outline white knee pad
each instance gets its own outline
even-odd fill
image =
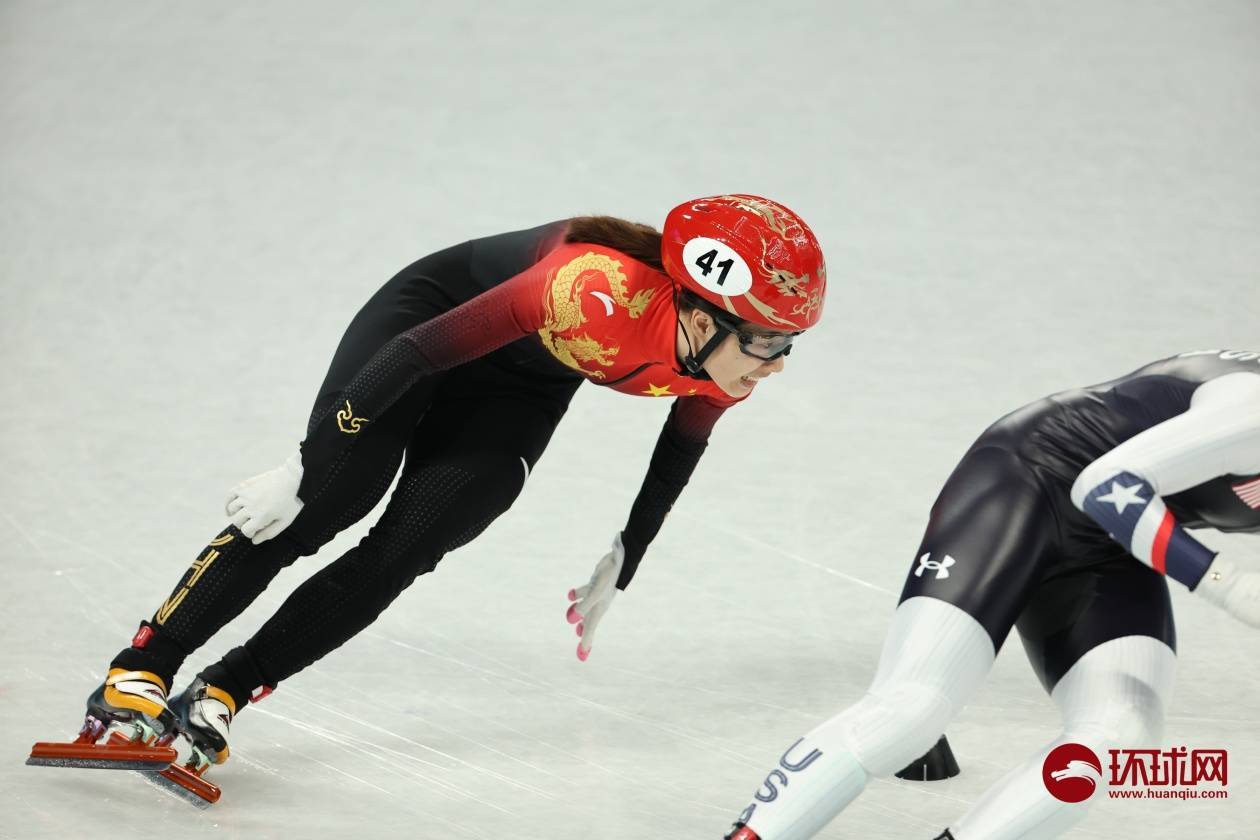
[[[1161,737],[1165,710],[1170,700],[1175,671],[1175,654],[1165,643],[1147,636],[1128,636],[1106,642],[1088,651],[1069,670],[1054,688],[1052,698],[1062,712],[1064,723],[1064,740],[1086,744],[1097,752],[1119,746],[1151,746]]]
[[[818,727],[806,737],[807,742],[832,745],[834,749],[842,749],[852,754],[872,778],[891,775],[928,750],[942,734],[954,711],[953,707],[938,687],[925,683],[896,682],[887,686],[878,694],[868,693],[856,704],[840,715]]]
[[[873,685],[860,702],[813,731],[806,739],[852,753],[872,777],[893,774],[933,746],[952,717],[980,685],[996,657],[988,633],[974,618],[952,604],[930,597],[915,597],[901,604],[895,612]]]

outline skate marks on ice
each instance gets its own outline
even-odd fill
[[[619,784],[637,788],[640,792],[666,796],[674,801],[694,807],[721,809],[716,805],[696,800],[625,773],[552,741],[532,734],[498,719],[487,717],[459,703],[458,696],[441,697],[442,708],[462,713],[477,722],[482,731],[494,730],[515,741],[524,741],[541,747],[553,758],[594,770]],[[454,663],[461,667],[517,685],[527,691],[546,691],[542,684],[527,679],[521,680],[504,673],[482,668],[458,657],[443,655],[400,640],[374,634],[379,641]],[[457,730],[439,725],[427,718],[423,724],[474,744],[480,744]],[[588,775],[584,773],[573,779],[548,771],[547,775],[564,785],[566,790],[573,784],[587,780]],[[526,700],[524,694],[517,694],[512,697],[522,707],[533,706],[533,698]]]
[[[12,515],[0,509],[0,516],[18,538],[32,549],[40,560],[36,567],[40,572],[47,570],[58,582],[66,584],[74,589],[77,597],[69,600],[76,605],[77,612],[87,621],[112,634],[126,636],[129,632],[116,616],[106,609],[98,592],[92,591],[79,580],[80,576],[89,572],[102,557],[119,573],[125,573],[125,568],[106,552],[91,552],[86,547],[65,538],[59,538],[68,545],[81,551],[92,559],[92,565],[87,567],[68,566],[52,557],[35,535],[38,534],[45,537],[57,536],[41,529],[33,533],[24,528]]]
[[[760,550],[786,559],[873,592],[895,597],[897,592],[853,574],[845,572],[761,539],[748,531],[726,525],[719,519],[699,516],[684,509],[675,509],[670,512],[670,519],[685,521],[691,530],[702,529],[752,546]],[[600,481],[587,482],[599,486],[599,496],[619,499],[628,507],[636,497],[623,488]],[[842,534],[836,534],[833,538],[838,545],[843,545],[861,531],[866,530],[865,526],[857,526]]]
[[[361,636],[431,658],[489,678],[524,707],[536,707],[539,699],[552,700],[559,699],[578,703],[618,717],[652,723],[648,719],[618,712],[606,706],[566,692],[479,651],[472,651],[472,655],[489,661],[494,667],[484,667],[463,656],[444,654],[420,645],[367,630]],[[656,794],[664,793],[676,800],[690,805],[724,811],[723,806],[696,800],[636,779],[562,747],[547,739],[525,734],[529,740],[556,754]],[[498,779],[504,775],[464,760],[436,750],[397,733],[388,731],[353,718],[355,723],[384,733],[425,750],[444,755],[461,765]],[[476,714],[457,704],[457,697],[443,695],[437,702],[443,708],[461,709],[488,725],[492,724],[514,735],[524,734],[519,730]],[[426,718],[423,725],[432,727],[498,755],[508,756],[504,751],[491,747],[456,730],[435,724]],[[547,770],[545,774],[567,788],[581,779],[570,779]],[[456,646],[461,644],[428,630],[425,635],[438,637],[442,642]],[[673,736],[680,733],[677,728],[655,724],[662,730]],[[546,794],[548,800],[565,800],[568,794],[562,792],[556,795]],[[529,766],[533,764],[518,757],[509,757],[514,763]],[[527,694],[513,694],[506,686],[513,686]],[[522,783],[511,779],[512,786],[520,787]],[[566,808],[573,804],[566,801]]]
[[[386,797],[392,808],[415,813],[429,826],[441,825],[453,837],[492,840],[492,836],[476,829],[476,820],[453,821],[409,795],[403,796],[383,785],[389,779],[404,779],[421,783],[427,792],[434,792],[453,801],[473,801],[513,817],[521,816],[446,781],[439,776],[416,769],[413,764],[420,763],[440,771],[444,768],[389,747],[365,741],[363,737],[347,730],[311,723],[301,717],[314,718],[314,713],[295,717],[256,704],[250,714],[271,719],[331,745],[355,759],[365,761],[376,775],[351,772],[342,763],[322,757],[303,744],[304,738],[267,741],[265,748],[283,753],[286,771],[282,773],[252,756],[243,756],[244,749],[235,750],[228,766],[239,761],[285,780],[310,776],[315,767],[323,768],[331,777],[350,781],[350,786],[336,785],[340,792],[351,792],[355,787]],[[287,690],[285,700],[321,713],[342,717],[354,724],[364,723],[324,704],[313,701],[300,692]],[[240,807],[251,808],[249,801],[259,795],[253,786],[246,786],[238,775],[235,796]],[[233,797],[233,783],[227,780],[229,797]],[[366,802],[362,795],[351,795],[354,800]],[[261,752],[263,745],[257,744],[251,752]]]
[[[891,590],[856,576],[807,558],[771,543],[766,542],[752,535],[694,515],[683,513],[678,517],[686,520],[694,527],[701,527],[751,544],[763,550],[794,561],[808,567],[866,589],[895,597],[897,593]]]
[[[518,706],[524,726],[479,714],[472,709],[483,696],[466,705],[439,673],[431,676],[441,714],[425,717],[423,726],[470,746],[470,751],[429,746],[400,726],[377,726],[337,711],[322,692],[311,693],[288,685],[276,700],[253,707],[258,716],[292,727],[336,748],[346,761],[311,748],[304,738],[285,738],[283,744],[260,743],[251,732],[220,773],[226,795],[214,813],[228,809],[240,817],[261,807],[268,792],[255,790],[244,768],[290,784],[312,770],[343,780],[340,788],[363,791],[356,799],[411,812],[461,838],[482,838],[480,817],[446,819],[464,810],[427,807],[428,793],[455,804],[466,802],[510,820],[522,818],[524,796],[553,808],[553,814],[578,812],[589,823],[600,820],[602,791],[633,791],[642,802],[658,802],[684,822],[724,825],[746,793],[741,787],[762,770],[766,757],[736,748],[719,736],[694,732],[676,718],[642,709],[633,699],[646,679],[663,687],[712,699],[724,694],[697,682],[649,676],[645,669],[601,663],[601,671],[618,679],[593,688],[625,688],[627,703],[605,702],[585,695],[585,688],[563,686],[425,626],[421,642],[409,634],[383,634],[369,628],[361,640],[403,649],[480,678]],[[609,760],[590,755],[588,742],[573,746],[565,729],[539,734],[526,724],[537,708],[569,709],[574,717],[612,721],[655,740],[684,745],[683,752],[702,760],[706,754],[737,770],[734,784],[691,786],[662,785],[646,770],[618,765],[631,753],[621,739],[608,739],[598,748]],[[86,558],[98,559],[87,546],[55,533],[24,534],[27,543],[41,542],[45,558],[53,541]],[[758,700],[745,690],[736,702],[791,714],[797,725],[808,725],[808,710]],[[890,809],[859,803],[854,807],[875,817],[936,828],[933,824]],[[796,555],[779,552],[800,565],[869,591],[887,592],[867,581],[857,582]],[[705,592],[675,572],[670,585],[681,584],[711,605],[707,611],[732,605],[720,592]],[[129,632],[106,613],[84,614],[101,631],[124,636]],[[135,785],[131,773],[128,786],[115,787],[118,799],[143,804],[146,787]],[[447,774],[451,767],[479,776],[488,782],[479,789]],[[372,698],[354,685],[338,681],[337,692],[348,691],[368,702]],[[475,726],[452,725],[450,712],[480,721]],[[268,611],[277,607],[284,597],[267,593],[261,600]],[[509,766],[496,769],[473,756],[486,755]],[[723,543],[739,535],[730,529],[718,529]],[[753,538],[746,539],[760,550],[774,549]],[[608,783],[591,784],[592,771]],[[822,629],[809,634],[820,640],[828,638]],[[193,657],[187,666],[195,671],[200,657]],[[515,752],[504,744],[529,744]],[[91,672],[89,682],[98,682],[103,675]],[[757,622],[766,631],[775,626],[769,622]],[[574,787],[589,794],[572,797]],[[403,779],[406,789],[390,782]],[[364,731],[374,740],[365,744]]]
[[[701,737],[673,723],[623,709],[567,691],[551,682],[534,676],[478,649],[429,630],[425,634],[437,638],[443,645],[464,650],[444,653],[370,631],[365,632],[376,640],[436,659],[495,679],[499,685],[510,685],[528,694],[521,704],[536,708],[539,703],[538,692],[548,701],[558,700],[578,706],[579,713],[594,711],[599,715],[658,733],[674,743],[682,742],[693,747],[687,753],[695,757],[719,755],[728,766],[736,765],[740,768],[739,777],[746,779],[764,769],[764,757],[748,755],[731,748],[715,737]],[[568,750],[546,739],[528,735],[529,740],[609,776],[610,782],[630,786],[642,794],[656,799],[665,798],[687,807],[683,812],[699,819],[701,811],[717,819],[719,829],[738,809],[737,800],[742,800],[747,791],[731,792],[731,803],[719,803],[696,798],[652,778],[625,773]],[[895,817],[902,825],[913,824],[926,829],[940,830],[935,823],[907,813],[902,809],[860,801],[852,806],[855,812],[865,811],[874,818],[884,820]],[[890,784],[911,787],[918,793],[959,803],[966,801],[939,791],[924,791],[923,786],[892,780]],[[517,729],[487,719],[510,732],[519,733]],[[444,697],[440,701],[444,708],[451,707],[451,701]],[[573,810],[574,802],[568,801],[565,810]],[[487,664],[474,662],[474,657]]]
[[[373,761],[386,765],[390,770],[413,776],[444,793],[453,794],[449,798],[468,799],[513,816],[522,816],[442,778],[438,774],[448,772],[454,766],[466,768],[534,796],[550,799],[558,798],[546,791],[490,769],[441,751],[415,740],[346,714],[325,703],[321,703],[307,696],[296,695],[299,702],[324,716],[332,715],[377,734],[397,738],[412,747],[447,760],[445,764],[433,762],[414,754],[374,743],[366,746],[361,736],[350,734],[349,730],[319,726],[295,717],[260,709],[261,713],[331,743],[345,751],[364,756]],[[419,765],[433,772],[433,776],[414,766]],[[380,790],[385,789],[363,782]]]
[[[695,796],[696,787],[662,784],[649,773],[615,767],[628,754],[621,743],[606,744],[610,762],[595,759],[551,736],[533,734],[524,727],[478,714],[462,703],[460,692],[446,687],[449,682],[439,670],[425,675],[425,683],[438,686],[434,699],[437,715],[425,715],[422,726],[471,746],[477,752],[508,763],[501,772],[448,747],[442,751],[404,733],[417,724],[414,717],[406,718],[407,728],[379,726],[341,712],[288,685],[282,710],[275,701],[256,710],[316,736],[344,752],[396,772],[448,800],[462,799],[501,813],[515,813],[505,799],[493,794],[494,801],[445,775],[451,766],[495,784],[552,803],[563,801],[565,811],[581,810],[598,819],[598,805],[584,805],[585,797],[572,797],[572,785],[589,785],[589,774],[577,770],[573,779],[552,770],[574,765],[607,777],[612,786],[655,801],[668,800],[699,821],[701,812],[723,821],[737,810],[744,793],[727,793],[722,784],[720,801]],[[418,654],[444,666],[453,666],[510,698],[521,710],[524,722],[539,708],[571,710],[573,718],[607,720],[673,745],[682,744],[694,757],[713,756],[738,769],[737,777],[747,779],[764,769],[765,757],[735,750],[721,735],[706,736],[672,720],[590,698],[486,653],[485,646],[471,646],[446,637],[425,626],[423,644],[408,640],[410,634],[384,633],[372,627],[360,634],[359,643],[372,642]],[[871,592],[892,596],[892,592],[871,582],[841,572],[729,528],[717,528],[721,543],[737,538],[761,551],[771,551],[811,570]],[[901,810],[863,802],[853,809],[934,829],[936,823],[915,818]],[[651,680],[674,690],[714,698],[724,693],[710,688],[657,677]],[[752,697],[732,698],[778,712],[789,712],[804,726],[812,715],[805,710],[757,700]],[[627,678],[625,689],[641,690],[643,670],[604,665],[603,672]],[[522,743],[547,750],[545,756],[526,758],[503,747],[504,743]],[[689,585],[688,589],[716,605],[729,606],[729,600]],[[337,688],[371,702],[375,699],[346,679]],[[470,716],[474,726],[447,726],[453,714]],[[511,773],[511,765],[529,774],[535,784],[523,783]],[[958,802],[962,799],[919,787],[917,792]],[[291,714],[291,702],[316,711],[312,714]],[[344,720],[345,726],[329,726],[329,714]],[[366,747],[362,729],[376,734]],[[810,634],[823,641],[828,636],[819,630]],[[504,737],[487,739],[483,734],[491,731]],[[359,773],[383,784],[381,776]]]

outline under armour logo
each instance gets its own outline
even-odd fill
[[[946,555],[943,560],[935,561],[930,559],[932,554],[926,553],[917,560],[919,564],[915,572],[915,577],[922,577],[925,570],[931,570],[936,572],[936,579],[943,579],[950,577],[948,569],[957,562],[952,556]]]

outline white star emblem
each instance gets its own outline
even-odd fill
[[[1112,482],[1110,494],[1097,497],[1097,502],[1108,502],[1115,505],[1115,509],[1118,514],[1123,514],[1124,510],[1131,504],[1144,505],[1148,500],[1140,496],[1138,492],[1142,485],[1138,484],[1127,487],[1120,486],[1118,482]]]

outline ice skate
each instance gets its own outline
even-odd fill
[[[224,763],[229,755],[227,739],[229,725],[236,712],[234,701],[228,693],[208,684],[198,676],[181,694],[171,700],[170,707],[177,731],[187,739],[191,746],[190,755],[186,762],[172,764],[160,773],[148,776],[150,781],[166,788],[198,807],[207,807],[220,799],[221,789],[203,777],[211,765]]]
[[[211,764],[221,764],[229,758],[228,736],[230,724],[236,713],[235,703],[229,693],[205,682],[201,677],[197,677],[182,693],[172,700],[172,710],[177,717],[179,731],[192,745],[193,756],[201,773]]]
[[[153,772],[164,770],[177,758],[176,751],[169,745],[175,734],[175,717],[166,701],[167,690],[161,679],[152,673],[115,668],[110,670],[105,681],[88,699],[85,720],[77,738],[71,742],[40,742],[35,744],[27,761],[29,765],[134,770]],[[99,743],[112,725],[117,726],[105,743]]]

